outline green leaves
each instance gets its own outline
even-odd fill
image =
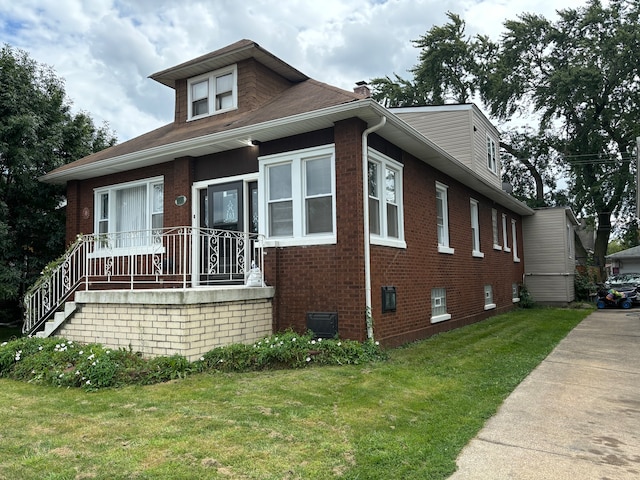
[[[67,163],[114,144],[115,139],[106,127],[96,128],[88,115],[84,113],[73,115],[64,88],[64,82],[56,76],[51,68],[39,64],[30,58],[26,52],[4,45],[0,50],[0,244],[0,299],[12,305],[15,312],[25,290],[37,277],[43,266],[64,252],[65,216],[62,207],[65,193],[64,186],[44,185],[37,179],[48,172]]]

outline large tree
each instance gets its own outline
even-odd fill
[[[38,183],[38,178],[47,172],[62,165],[114,144],[115,139],[106,125],[96,128],[88,115],[84,113],[73,114],[65,94],[64,85],[51,69],[32,60],[26,52],[4,45],[0,51],[0,324],[17,320],[21,297],[46,264],[64,252],[65,217],[64,212],[64,187]]]
[[[471,37],[464,33],[464,24],[458,16],[449,13],[450,22],[443,27],[434,27],[414,43],[421,49],[420,62],[413,70],[414,81],[385,78],[373,80],[374,97],[388,105],[418,105],[433,101],[481,101],[494,120],[507,121],[516,117],[527,122],[530,130],[504,135],[503,150],[511,155],[510,171],[523,171],[529,175],[536,187],[520,189],[536,198],[529,204],[540,205],[553,200],[542,191],[544,185],[552,195],[559,194],[555,180],[562,171],[568,184],[567,195],[555,195],[568,201],[578,214],[596,221],[595,263],[602,268],[612,227],[610,218],[627,216],[635,197],[634,164],[631,160],[635,139],[640,133],[638,118],[640,111],[640,2],[610,0],[605,8],[599,0],[589,0],[584,7],[557,11],[559,20],[551,21],[539,15],[525,14],[504,23],[505,30],[497,43],[484,36]],[[419,95],[410,93],[413,88]]]

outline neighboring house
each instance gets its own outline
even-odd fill
[[[575,299],[576,254],[575,241],[575,230],[578,223],[570,208],[560,207],[535,209],[535,215],[524,218],[523,225],[525,273],[524,282],[533,299],[537,302],[551,304],[567,304]]]
[[[473,105],[390,110],[372,100],[363,84],[351,92],[316,82],[248,39],[150,76],[175,91],[175,120],[171,124],[59,168],[45,175],[41,181],[67,185],[67,241],[75,247],[50,281],[28,298],[27,331],[40,330],[45,319],[64,302],[67,308],[47,323],[45,333],[139,350],[147,355],[179,353],[192,359],[220,344],[253,341],[263,334],[290,329],[359,340],[374,339],[389,347],[478,321],[513,308],[524,273],[523,223],[535,212],[501,190],[497,132]]]
[[[605,257],[609,266],[608,275],[614,275],[630,273],[640,273],[640,246],[636,246],[631,248],[614,253]]]

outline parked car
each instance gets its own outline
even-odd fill
[[[604,284],[606,288],[614,288],[623,286],[627,286],[640,287],[640,273],[625,273],[623,274],[613,275],[606,280]]]

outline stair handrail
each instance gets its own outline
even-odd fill
[[[27,291],[23,299],[25,311],[22,333],[30,336],[41,327],[64,303],[77,289],[85,275],[85,261],[87,242],[87,235],[78,235],[75,242],[70,245],[63,255],[46,266],[38,279]]]

